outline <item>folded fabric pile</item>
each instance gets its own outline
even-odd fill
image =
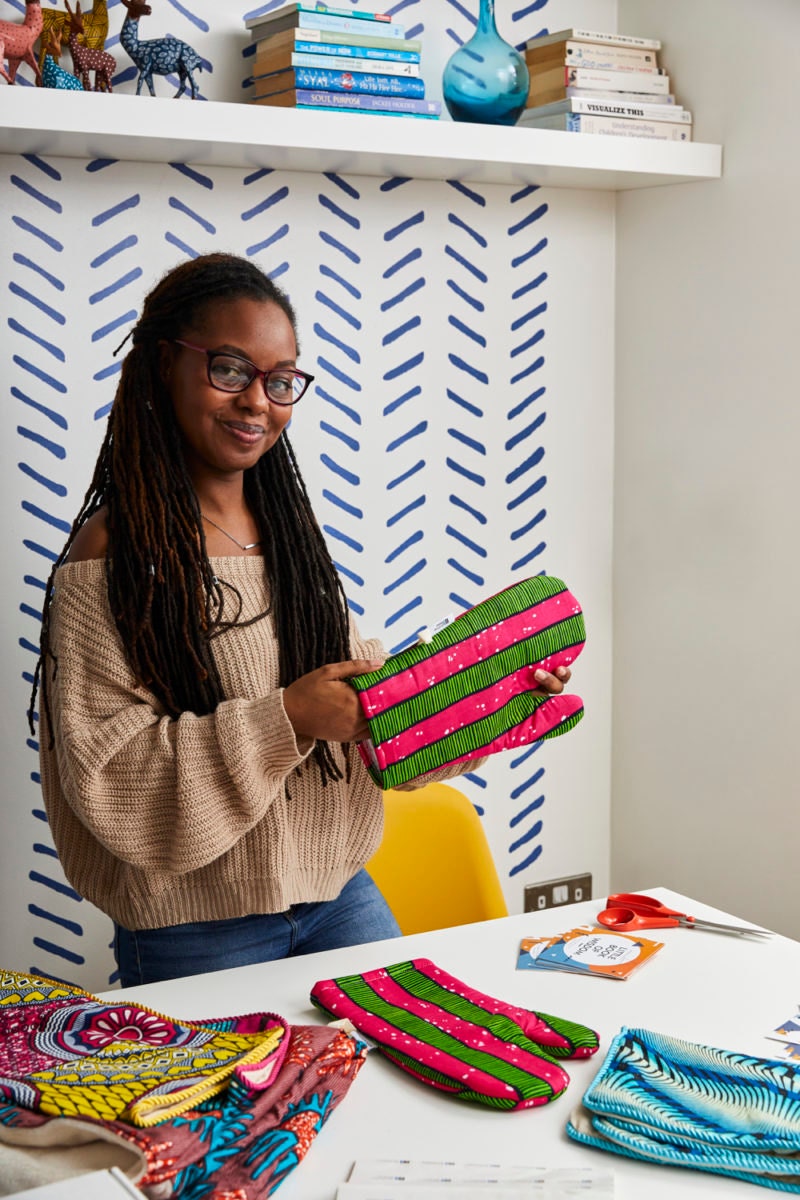
[[[540,666],[550,672],[572,663],[585,645],[585,629],[580,604],[559,579],[544,575],[522,580],[474,606],[435,631],[425,644],[415,644],[389,658],[378,670],[353,677],[348,681],[357,690],[370,731],[370,739],[359,744],[359,752],[379,787],[390,788],[454,762],[476,758],[565,733],[583,717],[583,702],[573,694],[548,695],[539,691],[535,673]]]
[[[576,1141],[628,1157],[731,1176],[781,1191],[800,1193],[800,1077],[790,1061],[766,1059],[693,1043],[641,1029],[623,1028],[614,1040],[599,1071],[568,1123],[567,1132]]]
[[[344,1096],[364,1060],[365,1046],[341,1030],[322,1026],[290,1026],[276,1014],[258,1013],[191,1023],[174,1020],[131,1002],[108,1004],[81,990],[35,976],[0,970],[0,1143],[41,1152],[41,1147],[74,1146],[77,1141],[117,1139],[139,1159],[132,1179],[147,1196],[193,1200],[224,1192],[243,1200],[267,1198],[306,1154],[316,1134]]]
[[[387,1057],[418,1080],[462,1099],[498,1109],[522,1109],[544,1104],[562,1094],[570,1080],[558,1059],[587,1057],[597,1052],[598,1034],[580,1023],[511,1005],[481,993],[437,967],[430,959],[418,958],[369,972],[316,982],[311,993],[311,1001],[326,1012],[349,1021]]]

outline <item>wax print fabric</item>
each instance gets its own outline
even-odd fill
[[[429,959],[418,958],[367,972],[316,982],[311,992],[311,1001],[325,1012],[349,1021],[388,1058],[418,1080],[467,1101],[499,1109],[527,1108],[544,1104],[562,1094],[570,1080],[558,1059],[590,1057],[598,1048],[598,1034],[580,1023],[514,1006],[484,994],[442,970]]]
[[[570,1137],[585,1144],[633,1158],[730,1176],[782,1191],[800,1194],[800,1077],[791,1061],[769,1059],[693,1043],[644,1029],[623,1027],[612,1043],[598,1073],[583,1098],[581,1106],[570,1115],[567,1130]]]
[[[571,693],[549,696],[539,692],[534,672],[540,667],[552,672],[573,662],[586,642],[582,608],[560,579],[543,575],[523,580],[474,606],[432,634],[429,641],[417,643],[389,658],[378,670],[355,676],[348,682],[357,690],[370,731],[370,740],[358,744],[362,759],[378,785],[388,789],[450,764],[481,757],[562,734],[573,728],[584,714],[581,698]]]
[[[180,1022],[130,1002],[116,1004],[103,1002],[80,989],[38,976],[0,970],[0,1087],[5,1098],[26,1108],[55,1115],[118,1118],[146,1127],[190,1108],[218,1092],[236,1076],[245,1084],[264,1086],[279,1069],[286,1051],[288,1025],[275,1014],[261,1013],[202,1023]]]
[[[131,1003],[109,1005],[64,984],[4,971],[0,977],[7,1005],[1,1006],[3,1055],[0,1077],[0,1161],[4,1145],[36,1155],[46,1146],[50,1157],[95,1139],[124,1148],[119,1163],[149,1200],[218,1200],[223,1196],[244,1200],[264,1200],[306,1156],[319,1130],[345,1096],[365,1059],[365,1045],[339,1028],[320,1025],[290,1025],[266,1012],[194,1023],[179,1022]],[[222,1061],[227,1074],[221,1086],[172,1089],[169,1073],[182,1050],[197,1076],[201,1055],[208,1062]],[[131,1048],[151,1061],[144,1078],[154,1086],[145,1098],[159,1097],[158,1113],[152,1105],[123,1103],[137,1074],[137,1059]],[[43,1106],[39,1075],[51,1071],[54,1057],[64,1067],[58,1099],[70,1095],[56,1116],[49,1091]],[[231,1034],[259,1038],[268,1053],[231,1064],[228,1059]],[[96,1094],[91,1092],[88,1063],[98,1061],[98,1048],[117,1052],[117,1074],[99,1069]],[[151,1050],[161,1055],[164,1089],[159,1090]],[[203,1042],[186,1031],[207,1035]],[[65,1065],[71,1061],[75,1071],[69,1076]],[[277,1030],[281,1034],[277,1050],[273,1044]],[[130,1169],[131,1150],[138,1166]]]

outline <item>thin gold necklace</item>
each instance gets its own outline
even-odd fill
[[[243,544],[236,538],[205,514],[201,513],[202,518],[213,526],[242,550],[247,551],[257,547],[261,544],[260,540],[247,544]]]

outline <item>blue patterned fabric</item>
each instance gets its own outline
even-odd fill
[[[623,1027],[612,1043],[598,1073],[583,1098],[582,1105],[571,1114],[566,1129],[570,1137],[591,1146],[638,1159],[727,1175],[781,1191],[800,1193],[800,1074],[790,1061],[765,1059],[676,1039],[646,1030]]]

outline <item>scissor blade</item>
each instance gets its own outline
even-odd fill
[[[687,918],[687,924],[700,928],[741,935],[749,935],[767,937],[771,937],[773,932],[754,927],[745,927],[723,924],[703,919],[695,918]]]

